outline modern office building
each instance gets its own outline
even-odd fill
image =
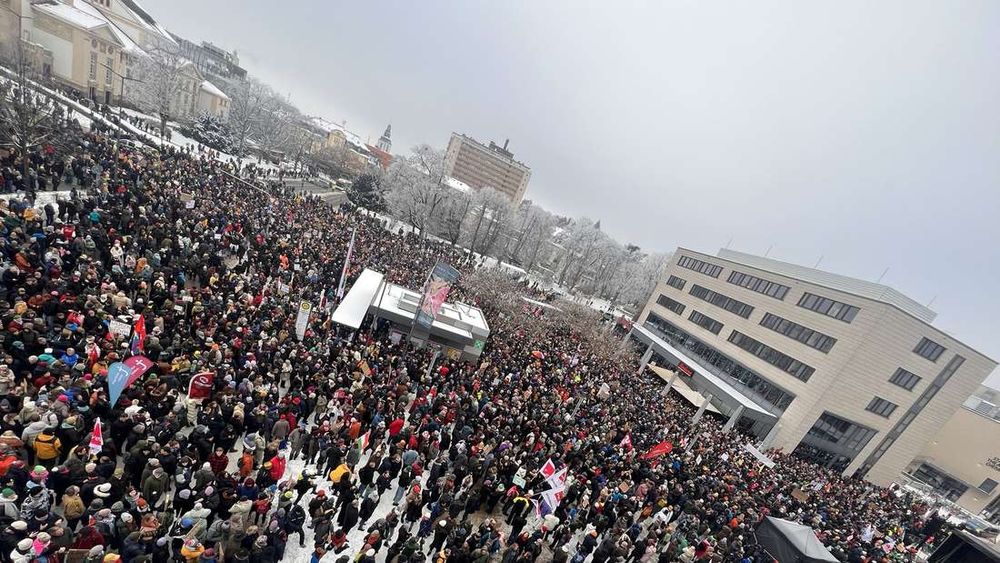
[[[744,429],[758,436],[765,447],[775,448],[884,485],[896,479],[998,364],[931,325],[936,313],[888,286],[724,249],[714,256],[679,247],[630,333],[644,351],[643,359],[675,369],[687,384],[711,399],[712,404]]]
[[[1000,391],[982,385],[975,395],[969,398],[941,428],[937,434],[910,463],[906,471],[907,483],[952,502],[971,513],[996,523],[1000,521],[1000,425]]]
[[[530,168],[515,159],[513,153],[508,150],[508,140],[501,146],[491,141],[489,145],[485,145],[465,135],[452,133],[445,157],[445,174],[477,190],[490,187],[506,195],[515,204],[520,203],[526,191],[531,174]]]

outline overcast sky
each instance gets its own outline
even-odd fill
[[[819,268],[874,281],[888,268],[884,281],[939,311],[938,326],[994,358],[999,358],[1000,202],[1000,2],[770,2],[437,2],[364,2],[228,0],[142,0],[146,8],[176,34],[238,50],[244,67],[290,97],[303,111],[335,121],[374,141],[391,120],[395,153],[424,142],[444,148],[452,130],[499,143],[509,137],[511,150],[534,171],[526,197],[562,215],[595,217],[614,237],[650,250],[669,251],[679,245],[713,253],[724,246],[781,259]]]

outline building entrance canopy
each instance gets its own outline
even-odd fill
[[[675,372],[662,367],[651,364],[647,367],[668,384],[672,378],[674,379],[672,389],[677,392],[688,402],[695,407],[701,407],[707,397],[696,391],[690,388],[684,381],[679,378],[673,378]],[[706,412],[712,412],[718,414],[723,414],[713,405],[709,404],[706,408]]]
[[[729,383],[703,366],[696,360],[682,351],[639,324],[634,324],[633,329],[633,337],[650,346],[651,350],[668,359],[672,359],[682,363],[689,367],[693,373],[687,381],[695,382],[695,386],[702,387],[699,391],[703,393],[711,393],[713,397],[733,407],[733,411],[741,406],[746,413],[755,413],[756,418],[776,420],[776,416],[751,398]]]

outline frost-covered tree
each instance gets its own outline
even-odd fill
[[[430,218],[437,214],[452,189],[444,185],[444,156],[443,152],[428,145],[420,145],[413,148],[411,156],[395,158],[384,179],[387,206],[392,214],[413,226],[421,235],[425,235]]]
[[[513,212],[513,207],[507,196],[490,187],[485,187],[473,193],[472,202],[473,212],[467,226],[466,244],[470,251],[485,254],[489,254],[499,234],[504,228]]]

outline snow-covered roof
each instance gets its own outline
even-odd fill
[[[52,4],[35,4],[33,8],[44,13],[61,20],[74,26],[89,30],[95,29],[104,25],[108,25],[107,19],[99,16],[95,16],[77,8],[66,4],[58,3]]]
[[[208,94],[225,99],[231,99],[224,92],[209,81],[205,79],[201,84],[201,89],[207,92]]]
[[[73,0],[72,6],[65,4],[59,4],[91,18],[98,20],[107,25],[111,32],[128,53],[140,53],[144,52],[131,38],[129,35],[93,5],[83,0]],[[42,6],[36,5],[36,8]]]
[[[445,176],[444,183],[450,187],[464,193],[470,193],[474,190],[472,187],[457,179],[450,176]]]
[[[177,45],[176,41],[171,34],[144,9],[139,3],[134,0],[123,0],[114,4],[117,7],[124,7],[138,24],[143,27],[148,31],[160,37],[173,45]]]
[[[343,126],[328,121],[320,117],[311,117],[309,121],[312,125],[328,134],[337,131],[341,132],[344,136],[348,143],[358,148],[363,150],[358,152],[367,152],[366,145],[358,135],[348,130]]]

